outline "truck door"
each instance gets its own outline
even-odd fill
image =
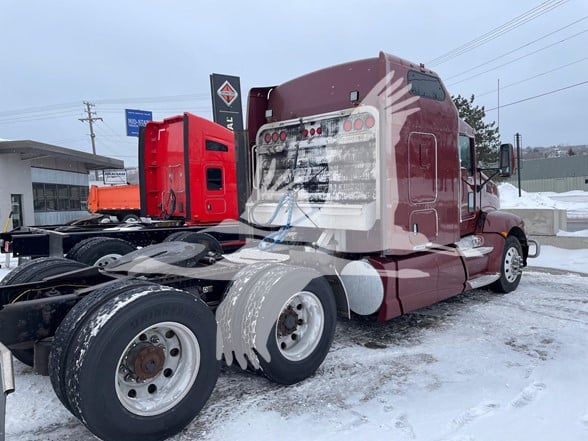
[[[410,239],[413,246],[421,246],[431,242],[435,242],[438,234],[438,214],[436,205],[438,197],[438,164],[437,139],[435,135],[431,133],[412,132],[409,136],[408,165],[408,183],[409,201],[411,206],[409,220],[409,227],[411,232]]]
[[[201,216],[202,222],[217,222],[234,216],[232,210],[234,193],[231,189],[231,183],[234,183],[234,164],[229,153],[229,146],[220,140],[205,139],[205,154],[202,169],[204,177],[203,194],[203,210]]]

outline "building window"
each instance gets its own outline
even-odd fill
[[[46,203],[46,211],[52,212],[57,210],[58,205],[57,202],[57,188],[56,184],[44,184],[44,195]]]
[[[68,211],[69,209],[69,186],[67,185],[57,185],[58,208],[58,211]]]
[[[33,183],[33,194],[34,212],[42,212],[46,211],[46,202],[44,194],[44,184],[40,183]]]
[[[66,211],[80,211],[87,210],[87,200],[89,189],[85,186],[41,183],[33,183],[33,196],[34,212],[41,212]]]
[[[439,78],[434,76],[414,71],[408,71],[408,82],[411,87],[410,92],[411,94],[440,101],[444,101],[446,96],[445,92]]]
[[[207,190],[220,190],[223,188],[222,181],[222,169],[218,168],[209,168],[206,170]]]

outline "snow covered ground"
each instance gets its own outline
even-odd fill
[[[497,295],[485,290],[476,290],[387,323],[377,323],[364,320],[340,321],[334,345],[324,364],[312,378],[292,387],[277,386],[260,377],[233,369],[224,369],[209,403],[191,425],[173,440],[245,441],[250,440],[337,440],[341,439],[448,440],[551,440],[582,441],[588,439],[588,377],[585,372],[588,359],[588,277],[567,274],[555,275],[542,272],[527,272],[517,291],[508,295]],[[28,367],[16,362],[17,392],[8,397],[7,440],[92,440],[92,435],[63,408],[53,393],[48,378],[34,375]],[[588,250],[578,257],[578,264],[588,265]],[[547,256],[542,265],[550,265]]]
[[[386,323],[365,320],[339,321],[335,342],[325,362],[314,376],[299,384],[288,387],[275,385],[261,377],[232,368],[224,368],[214,393],[201,413],[174,441],[318,440],[323,441],[346,439],[362,440],[533,441],[586,441],[588,434],[588,276],[569,272],[588,273],[588,249],[568,250],[545,246],[540,257],[529,264],[555,270],[527,269],[516,292],[500,296],[486,290],[474,290],[452,299]],[[62,407],[52,390],[48,378],[33,374],[30,368],[16,362],[17,391],[8,398],[6,429],[7,440],[83,441],[95,438]],[[585,194],[573,209],[588,211],[588,198]],[[524,203],[568,203],[550,199]],[[0,278],[8,271],[2,267]]]

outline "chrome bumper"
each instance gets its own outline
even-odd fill
[[[540,246],[538,242],[534,240],[530,239],[527,239],[527,242],[529,246],[529,252],[528,257],[531,258],[535,258],[539,257],[540,253]],[[534,245],[535,247],[535,252],[533,253],[531,253],[531,246]]]
[[[15,391],[12,353],[0,342],[0,441],[5,441],[5,425],[6,403],[6,396]]]

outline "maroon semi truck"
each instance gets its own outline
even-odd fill
[[[205,404],[215,386],[221,361],[261,372],[269,379],[282,384],[293,384],[313,374],[327,355],[335,332],[336,316],[369,315],[385,321],[474,288],[487,287],[501,293],[516,289],[528,257],[538,254],[538,245],[526,237],[522,219],[499,210],[498,190],[486,175],[508,176],[512,169],[512,145],[500,148],[500,164],[494,169],[480,169],[477,164],[473,130],[458,118],[457,110],[438,75],[422,66],[382,53],[377,57],[333,66],[273,87],[254,88],[249,93],[247,117],[250,196],[241,217],[242,232],[249,238],[243,247],[229,254],[211,234],[184,232],[161,244],[144,247],[100,268],[52,257],[26,263],[9,275],[11,283],[0,286],[0,340],[18,356],[32,350],[35,362],[47,364],[53,387],[61,402],[95,434],[105,440],[159,440],[171,436],[188,424]],[[2,361],[3,376],[10,380],[9,363]],[[162,183],[174,180],[163,174]]]

